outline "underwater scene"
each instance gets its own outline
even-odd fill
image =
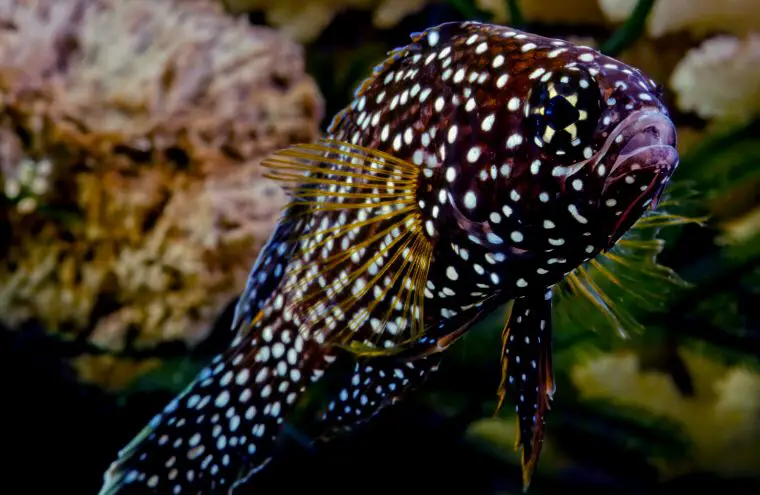
[[[0,393],[2,408],[3,494],[277,494],[288,493],[517,495],[602,494],[760,493],[760,0],[0,0]]]

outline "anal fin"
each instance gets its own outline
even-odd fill
[[[515,405],[517,415],[518,431],[516,450],[522,449],[521,458],[524,492],[528,489],[540,455],[544,435],[546,411],[550,408],[550,401],[555,390],[555,386],[552,365],[551,330],[552,293],[550,289],[546,294],[533,295],[515,300],[509,318],[502,335],[503,342],[502,353],[502,380],[498,391],[499,399],[497,412],[501,407],[507,394]]]
[[[420,387],[430,375],[436,371],[442,358],[441,353],[414,360],[414,361],[383,358],[359,358],[350,376],[345,378],[335,396],[320,413],[322,438],[326,440],[346,430],[350,430],[367,422],[387,407],[398,401],[406,394]]]

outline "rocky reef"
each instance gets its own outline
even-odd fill
[[[257,27],[226,15],[218,2],[151,0],[6,0],[0,4],[0,250],[0,323],[15,328],[34,320],[51,332],[79,339],[114,353],[130,348],[148,350],[163,342],[179,340],[192,347],[206,336],[214,319],[238,294],[257,252],[270,233],[285,198],[281,189],[263,177],[258,162],[273,149],[317,138],[324,105],[317,84],[305,73],[303,49],[269,28]]]

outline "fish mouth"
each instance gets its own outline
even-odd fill
[[[677,165],[676,136],[676,128],[668,116],[658,111],[638,111],[628,117],[618,125],[616,130],[608,139],[608,143],[612,144],[607,154],[616,154],[616,158],[610,169],[607,183],[613,182],[620,179],[633,167],[649,168],[655,167],[666,172]]]
[[[658,111],[639,111],[626,118],[617,128],[616,132],[608,140],[609,147],[607,156],[615,156],[602,190],[602,197],[607,201],[612,200],[618,207],[610,211],[614,218],[612,231],[608,239],[608,249],[614,245],[648,208],[656,208],[669,178],[677,168],[679,157],[676,147],[676,129],[667,115]],[[596,167],[604,166],[602,161]]]

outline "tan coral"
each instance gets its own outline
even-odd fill
[[[0,189],[11,203],[0,203],[0,230],[10,233],[10,242],[0,244],[0,320],[10,327],[35,318],[52,331],[88,337],[91,343],[119,351],[129,344],[145,350],[170,339],[193,345],[206,336],[222,309],[240,292],[251,263],[270,232],[285,200],[281,190],[262,176],[259,160],[276,148],[317,138],[324,103],[313,80],[304,71],[303,49],[267,28],[256,28],[226,15],[218,4],[192,0],[11,0],[0,3]]]
[[[137,378],[147,373],[160,369],[161,361],[155,358],[150,358],[141,360],[117,358],[109,355],[94,356],[90,355],[84,355],[72,360],[72,367],[82,380],[89,383],[96,383],[109,392],[119,392],[129,385]]]
[[[382,0],[373,13],[373,21],[374,25],[381,29],[386,29],[394,27],[401,22],[404,18],[421,10],[431,1],[428,0]]]
[[[693,47],[693,43],[687,37],[671,35],[660,38],[641,37],[617,57],[622,61],[641,70],[658,83],[663,85],[667,84],[673,70],[681,61],[686,53]]]
[[[677,104],[680,109],[696,113],[703,118],[714,118],[723,120],[742,121],[760,114],[760,33],[754,33],[742,39],[731,36],[718,36],[707,40],[689,52],[674,70],[669,83],[677,96]]]
[[[647,32],[652,36],[658,37],[668,33],[679,31],[686,31],[699,35],[703,35],[713,32],[724,32],[736,34],[743,34],[760,29],[760,10],[757,0],[658,0],[654,5],[647,22]],[[620,22],[628,18],[638,0],[598,0],[601,8],[608,20],[615,22]]]

